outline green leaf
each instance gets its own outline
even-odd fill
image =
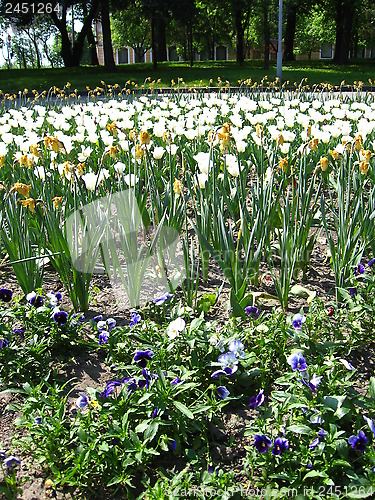
[[[287,428],[286,431],[292,432],[298,434],[308,435],[312,433],[312,429],[309,427],[303,424],[299,424],[297,425],[292,425]]]
[[[369,396],[373,399],[375,399],[375,379],[374,377],[370,377],[369,386],[369,390],[368,388],[369,394]]]
[[[116,476],[110,480],[107,484],[108,487],[113,485],[118,484],[122,482],[122,477],[120,476]]]
[[[303,480],[305,480],[309,478],[318,477],[327,477],[327,474],[320,470],[311,470],[305,475]]]
[[[203,317],[198,317],[200,318],[196,318],[191,322],[189,331],[192,332],[199,329],[202,324],[205,321]]]
[[[144,434],[144,438],[150,441],[154,440],[153,439],[156,435],[159,427],[159,423],[155,421],[148,426]]]
[[[190,419],[194,419],[194,414],[182,403],[178,401],[176,401],[175,400],[174,405],[178,411],[179,410],[182,413],[188,418]]]
[[[88,435],[86,431],[82,428],[79,428],[77,432],[77,434],[81,442],[87,443],[88,441]]]
[[[135,428],[135,432],[138,433],[143,433],[150,425],[149,420],[142,422]]]

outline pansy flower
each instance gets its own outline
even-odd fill
[[[245,314],[250,317],[251,316],[255,319],[259,317],[260,313],[259,314],[259,309],[255,306],[246,306],[244,310]]]
[[[241,358],[242,359],[246,357],[246,353],[244,351],[244,347],[243,343],[239,340],[231,341],[228,347],[228,350],[234,354],[237,358]]]
[[[56,307],[53,311],[52,318],[55,323],[60,327],[63,326],[67,323],[68,313],[65,311],[61,311],[57,308]]]
[[[301,353],[297,352],[298,353],[294,353],[289,356],[287,361],[288,363],[291,367],[293,371],[303,371],[307,370],[307,364],[305,359],[302,355]]]
[[[238,360],[235,355],[234,353],[230,352],[226,353],[219,356],[218,361],[222,366],[222,370],[229,376],[236,372],[238,368]]]
[[[299,313],[298,313],[293,316],[292,323],[294,329],[298,330],[302,329],[302,324],[306,321],[306,317],[303,315]]]
[[[263,435],[256,434],[254,437],[255,441],[254,446],[255,444],[256,449],[261,453],[266,453],[272,445],[272,442],[267,436]]]
[[[26,300],[30,303],[28,304],[32,305],[37,308],[41,307],[43,304],[43,299],[41,296],[37,295],[35,291],[33,291],[26,295]]]
[[[216,389],[215,394],[217,398],[217,399],[221,399],[225,400],[230,394],[229,390],[224,386],[220,386]]]
[[[277,437],[274,442],[274,445],[272,450],[272,454],[275,455],[280,455],[287,450],[288,450],[289,446],[289,444],[288,440],[282,437]]]
[[[133,361],[137,363],[141,368],[145,368],[147,365],[147,361],[152,359],[153,354],[155,353],[151,350],[147,350],[143,351],[136,351],[136,353],[133,359]]]
[[[358,436],[353,435],[349,437],[348,441],[349,445],[351,445],[352,449],[355,450],[354,449],[361,453],[365,451],[366,450],[367,442],[367,438],[365,434],[361,429],[358,434]]]
[[[264,396],[264,392],[262,389],[258,394],[257,396],[252,396],[250,399],[248,406],[250,407],[254,407],[254,409],[256,409],[263,404],[265,398]]]
[[[172,296],[173,295],[168,292],[166,292],[166,293],[155,299],[153,301],[154,304],[159,306],[160,305],[165,304],[163,303],[172,297]]]
[[[135,310],[131,312],[131,320],[129,324],[130,327],[136,326],[141,320],[141,317]]]
[[[7,303],[11,301],[12,297],[12,291],[8,289],[4,288],[0,288],[0,300]]]

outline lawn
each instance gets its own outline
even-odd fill
[[[270,62],[270,70],[264,71],[262,61],[248,61],[241,67],[235,61],[207,61],[195,63],[193,69],[186,63],[160,63],[157,70],[153,70],[151,63],[118,66],[116,73],[106,73],[103,67],[62,68],[56,69],[45,68],[40,70],[34,69],[22,70],[24,69],[1,70],[1,82],[0,87],[3,92],[13,93],[24,89],[42,91],[54,86],[61,88],[69,81],[72,89],[85,90],[87,85],[92,89],[98,86],[102,86],[101,80],[110,85],[118,84],[123,87],[127,81],[135,82],[140,88],[150,76],[151,81],[161,79],[159,86],[169,88],[173,79],[177,84],[178,78],[182,78],[187,86],[201,85],[207,86],[212,78],[211,86],[217,85],[219,76],[224,83],[227,79],[232,86],[237,86],[239,81],[243,81],[251,78],[253,82],[259,82],[267,75],[269,81],[274,80],[276,75],[276,65],[274,61]],[[303,78],[307,78],[307,83],[311,85],[323,82],[338,86],[344,79],[347,84],[351,85],[356,81],[362,81],[367,85],[369,79],[375,80],[375,64],[371,61],[356,61],[346,66],[337,66],[330,62],[314,61],[301,61],[290,63],[285,63],[283,70],[283,81],[292,85],[296,82],[300,83]]]

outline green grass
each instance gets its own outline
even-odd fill
[[[117,83],[123,87],[128,80],[134,81],[140,87],[149,76],[153,80],[161,79],[159,86],[169,87],[172,79],[176,81],[181,77],[188,86],[200,85],[202,81],[204,86],[208,85],[210,79],[214,79],[212,85],[216,85],[218,76],[224,81],[228,80],[232,86],[238,86],[238,80],[252,79],[259,82],[266,74],[269,80],[274,80],[276,73],[276,64],[272,60],[269,70],[264,71],[262,61],[247,61],[241,68],[235,61],[204,61],[196,62],[192,69],[187,63],[160,63],[158,69],[154,71],[151,63],[118,66],[116,73],[106,73],[103,67],[89,67],[49,69],[51,68],[21,70],[17,69],[7,70],[0,70],[0,89],[4,92],[14,93],[24,89],[41,91],[47,90],[54,85],[62,89],[69,80],[72,89],[85,90],[87,85],[92,89],[101,85],[101,80],[110,85]],[[292,86],[295,82],[299,83],[303,78],[307,78],[307,82],[310,86],[317,83],[329,83],[333,85],[339,85],[343,79],[348,85],[360,80],[367,84],[369,79],[375,80],[375,61],[363,61],[355,60],[349,66],[336,66],[330,62],[316,61],[301,61],[290,63],[285,63],[283,70],[283,81],[289,81]]]

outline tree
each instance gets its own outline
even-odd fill
[[[51,14],[51,18],[59,31],[61,36],[62,50],[62,58],[66,67],[74,67],[79,66],[83,51],[84,43],[88,33],[92,28],[93,19],[96,17],[99,5],[99,0],[91,0],[91,2],[86,4],[87,8],[83,9],[79,3],[72,2],[68,4],[68,0],[63,1],[62,8],[61,19],[54,10]],[[83,13],[82,22],[82,26],[81,30],[75,38],[72,45],[69,36],[67,25],[67,15],[68,7],[74,7],[75,4]],[[83,14],[87,12],[86,16]]]
[[[114,58],[113,51],[111,35],[111,26],[110,17],[109,0],[101,0],[101,15],[102,31],[103,39],[104,61],[105,69],[108,71],[116,71],[116,66]],[[88,33],[91,31],[89,29]]]
[[[336,25],[336,32],[335,47],[334,62],[338,64],[347,64],[349,57],[349,51],[351,43],[353,20],[356,12],[356,8],[358,4],[358,0],[336,0],[336,13],[335,17]]]
[[[167,61],[166,34],[166,21],[169,16],[169,4],[168,0],[141,0],[142,6],[142,11],[146,18],[150,20],[151,26],[151,40],[153,63],[154,70],[155,68],[156,70],[158,61]]]
[[[289,0],[286,5],[286,25],[284,39],[284,50],[283,59],[286,61],[290,61],[295,60],[294,51],[294,42],[296,30],[297,18],[297,14],[300,2],[297,0]]]
[[[191,67],[193,66],[194,60],[193,35],[193,29],[197,12],[194,0],[172,0],[171,4],[171,8],[173,17],[181,26],[181,27],[185,32],[187,36],[188,55]]]
[[[317,5],[315,5],[312,9],[309,16],[301,16],[298,21],[296,29],[296,51],[301,54],[307,54],[310,60],[312,52],[319,50],[322,44],[327,43],[333,43],[335,36],[335,26],[333,20],[329,18],[328,14]]]
[[[128,7],[127,9],[115,11],[112,16],[112,37],[114,47],[118,48],[129,47],[133,48],[136,56],[136,61],[142,61],[144,55],[151,46],[151,30],[150,21],[139,14],[142,7],[141,0],[134,0]]]

